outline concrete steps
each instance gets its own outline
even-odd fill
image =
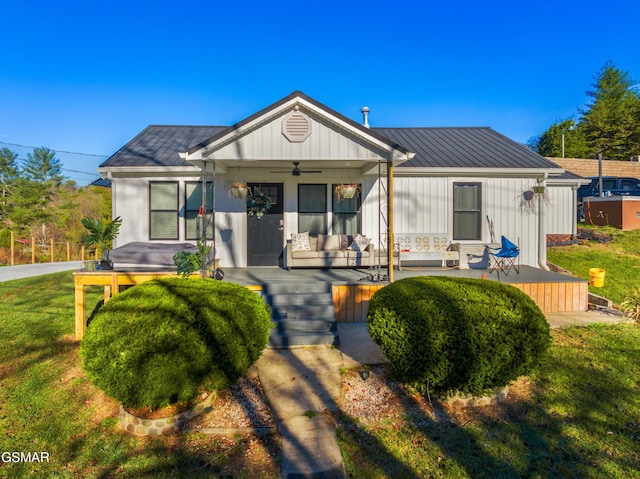
[[[339,341],[335,311],[331,290],[331,285],[322,283],[300,283],[296,284],[276,283],[269,285],[269,289],[264,292],[263,297],[270,310],[274,326],[271,331],[269,342],[269,346],[275,348],[285,348],[298,346],[331,344],[338,345]]]

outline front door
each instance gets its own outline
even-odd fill
[[[247,222],[247,266],[280,266],[283,249],[283,183],[249,183],[250,190],[255,193],[260,192],[268,196],[271,201],[271,207],[260,219],[255,215],[248,215]]]

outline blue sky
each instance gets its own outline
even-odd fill
[[[587,103],[594,76],[608,60],[640,82],[640,4],[637,0],[508,2],[348,1],[217,2],[213,1],[97,1],[3,0],[0,9],[0,142],[24,158],[33,146],[46,146],[58,151],[65,175],[83,185],[98,177],[94,172],[104,157],[72,154],[111,155],[149,124],[231,125],[297,89],[358,122],[362,105],[369,105],[371,126],[489,126],[521,143],[548,128],[554,121],[570,117]]]

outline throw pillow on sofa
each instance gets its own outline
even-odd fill
[[[353,241],[349,246],[349,249],[356,251],[364,252],[370,242],[370,239],[360,234],[357,234]]]
[[[339,234],[340,240],[340,250],[347,250],[352,242],[354,237],[351,235],[343,234]]]
[[[301,233],[292,233],[292,238],[291,243],[292,247],[292,251],[310,251],[309,235],[309,231]]]

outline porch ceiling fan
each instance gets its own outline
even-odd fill
[[[300,169],[299,166],[300,162],[298,161],[294,161],[293,163],[294,167],[291,171],[292,176],[299,176],[303,173],[322,173],[322,170],[312,170]],[[277,171],[273,171],[270,173],[280,173],[289,172],[289,170],[281,170]]]

